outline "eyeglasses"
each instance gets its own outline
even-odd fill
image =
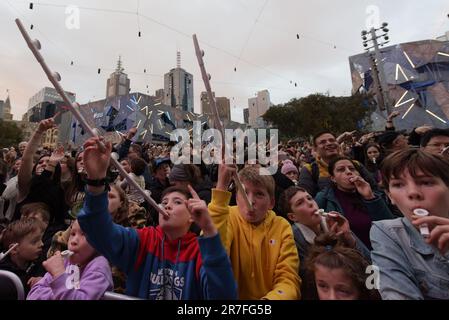
[[[428,144],[427,147],[438,148],[444,148],[449,147],[449,143],[438,143],[436,144]]]

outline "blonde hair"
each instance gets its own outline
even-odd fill
[[[260,170],[262,170],[265,168],[246,167],[239,172],[239,178],[243,181],[249,182],[257,186],[265,188],[269,194],[270,198],[275,199],[275,182],[272,176],[269,174],[268,169],[265,175],[260,175]]]

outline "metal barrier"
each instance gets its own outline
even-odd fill
[[[139,298],[121,294],[115,293],[116,292],[107,291],[101,299],[102,300],[144,300]]]
[[[21,281],[19,277],[15,274],[11,272],[4,270],[0,270],[0,277],[9,281],[13,284],[16,290],[17,296],[17,300],[24,300],[25,298],[24,289]]]
[[[0,270],[0,279],[5,279],[11,283],[14,287],[16,291],[17,295],[17,300],[25,300],[24,288],[20,279],[17,275],[9,271],[4,270]],[[107,291],[101,299],[102,300],[144,300],[139,298],[121,294],[115,293],[116,292]]]

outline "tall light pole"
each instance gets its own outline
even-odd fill
[[[388,88],[384,71],[384,67],[382,58],[379,47],[383,46],[389,42],[388,29],[388,23],[384,22],[380,28],[373,28],[369,31],[363,30],[361,33],[364,47],[367,52],[371,62],[373,79],[376,87],[379,107],[382,110],[386,110],[388,115],[391,113],[391,108],[388,93]],[[383,38],[382,43],[377,40],[381,38]],[[381,35],[376,33],[380,31]],[[372,42],[371,46],[368,42]],[[370,39],[367,37],[370,36]]]

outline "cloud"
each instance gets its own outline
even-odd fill
[[[226,96],[231,99],[232,115],[242,122],[241,109],[247,107],[247,99],[260,90],[268,89],[273,103],[277,104],[312,93],[329,91],[334,95],[350,94],[351,84],[347,58],[362,51],[360,32],[365,27],[366,9],[371,4],[379,7],[379,19],[390,23],[390,36],[393,44],[403,42],[434,38],[449,28],[449,23],[446,17],[449,8],[444,0],[425,2],[418,0],[404,1],[367,1],[345,0],[339,1],[321,0],[310,2],[292,0],[272,1],[249,0],[199,0],[133,1],[125,2],[117,0],[105,1],[95,0],[45,1],[56,6],[34,4],[34,10],[28,10],[28,2],[8,0],[0,3],[0,100],[5,94],[5,90],[9,87],[15,119],[20,118],[27,108],[29,98],[49,83],[23,41],[14,23],[14,18],[20,17],[28,27],[32,22],[35,28],[29,32],[41,41],[43,54],[50,67],[62,74],[62,86],[69,91],[75,92],[79,103],[105,98],[106,80],[115,67],[118,55],[122,55],[124,66],[130,77],[132,91],[151,92],[163,87],[163,75],[176,65],[176,50],[182,51],[182,67],[194,75],[195,111],[200,110],[199,95],[204,89],[194,51],[191,35],[196,33],[205,52],[205,65],[212,78],[212,86],[217,96]],[[80,6],[80,30],[70,30],[65,27],[65,4]],[[138,3],[140,16],[135,15]],[[100,10],[89,10],[85,8],[96,8]]]

